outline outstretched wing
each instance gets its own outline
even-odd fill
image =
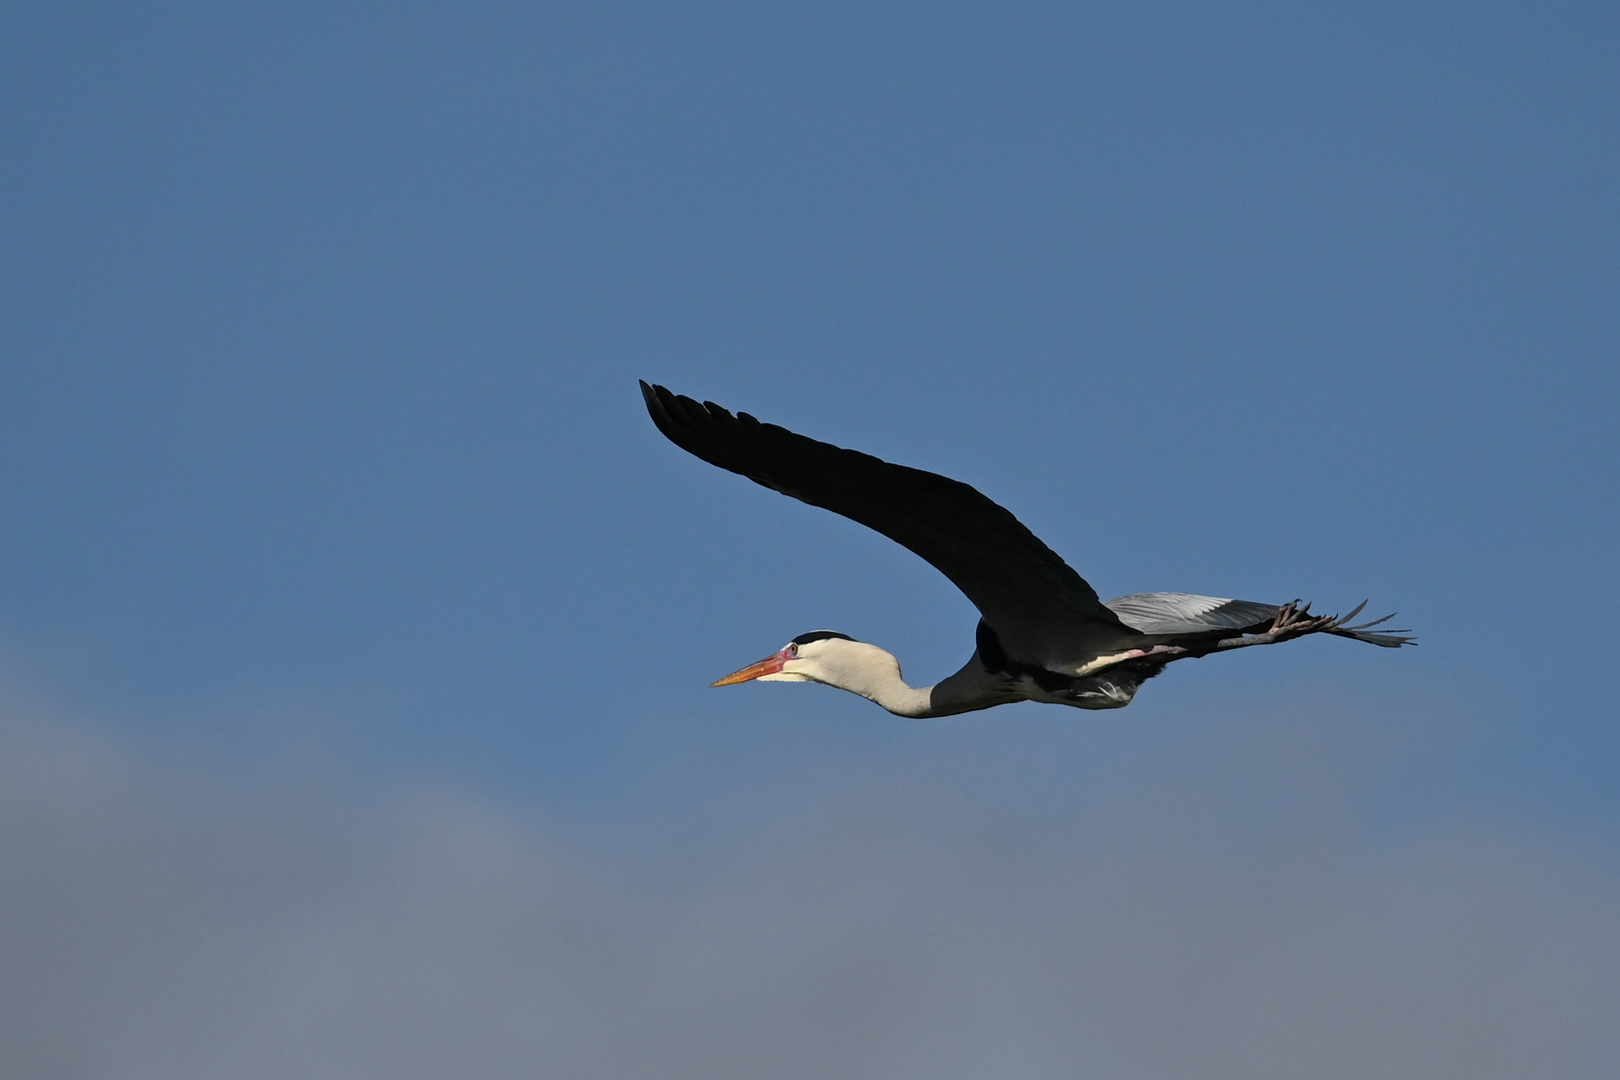
[[[703,460],[809,504],[841,514],[896,541],[937,568],[967,596],[994,630],[1008,656],[1055,671],[1069,670],[1101,654],[1129,647],[1140,635],[1104,606],[1091,586],[1011,514],[967,484],[804,437],[780,427],[641,382],[652,421],[672,442]]]

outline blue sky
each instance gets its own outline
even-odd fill
[[[1151,763],[1280,715],[1334,732],[1388,767],[1345,766],[1356,844],[1462,821],[1489,837],[1544,830],[1606,867],[1620,833],[1616,692],[1604,634],[1620,577],[1615,487],[1620,273],[1619,15],[1603,4],[241,4],[12,3],[0,17],[0,461],[0,655],[15,699],[205,788],[223,774],[279,785],[313,767],[338,801],[376,786],[440,783],[568,836],[584,857],[747,862],[758,821],[814,820],[825,791],[948,788],[972,806],[1010,807],[1030,838],[1085,828],[1076,790],[1111,775],[1159,792]],[[943,677],[971,651],[974,612],[936,572],[878,536],[701,464],[662,440],[641,410],[637,377],[976,486],[1014,511],[1106,596],[1156,588],[1398,611],[1423,644],[1398,653],[1318,640],[1174,667],[1120,714],[1017,707],[920,727],[823,688],[705,685],[809,628],[833,627],[895,651],[915,683]],[[1259,793],[1224,838],[1239,847],[1270,796]]]

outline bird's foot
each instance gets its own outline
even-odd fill
[[[1296,600],[1283,605],[1279,610],[1270,629],[1257,636],[1268,642],[1273,643],[1290,640],[1309,634],[1332,629],[1341,621],[1338,617],[1330,615],[1318,616],[1310,614],[1309,603]]]

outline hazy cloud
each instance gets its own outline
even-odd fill
[[[1606,857],[1568,837],[1508,833],[1463,819],[1381,832],[1362,820],[1376,770],[1330,720],[1233,723],[1196,746],[1145,754],[1103,790],[1072,799],[995,802],[951,774],[843,776],[841,791],[805,796],[794,826],[680,876],[618,873],[587,833],[440,787],[354,794],[305,781],[229,782],[200,762],[177,765],[18,704],[0,734],[0,1035],[8,1075],[55,1078],[669,1077],[674,1078],[1124,1078],[1609,1077],[1620,1054],[1620,880]],[[655,833],[694,850],[727,842],[723,828]],[[732,811],[741,823],[758,809],[742,800]]]

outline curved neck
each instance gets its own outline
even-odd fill
[[[903,680],[895,679],[892,684],[883,685],[866,690],[851,690],[874,702],[893,714],[910,718],[925,718],[938,715],[931,707],[932,687],[915,688],[905,684]]]
[[[917,688],[909,686],[900,675],[898,663],[866,667],[829,684],[867,698],[891,713],[910,718],[934,718],[978,710],[1023,699],[1008,681],[996,677],[986,670],[975,654],[960,670],[934,686]]]

